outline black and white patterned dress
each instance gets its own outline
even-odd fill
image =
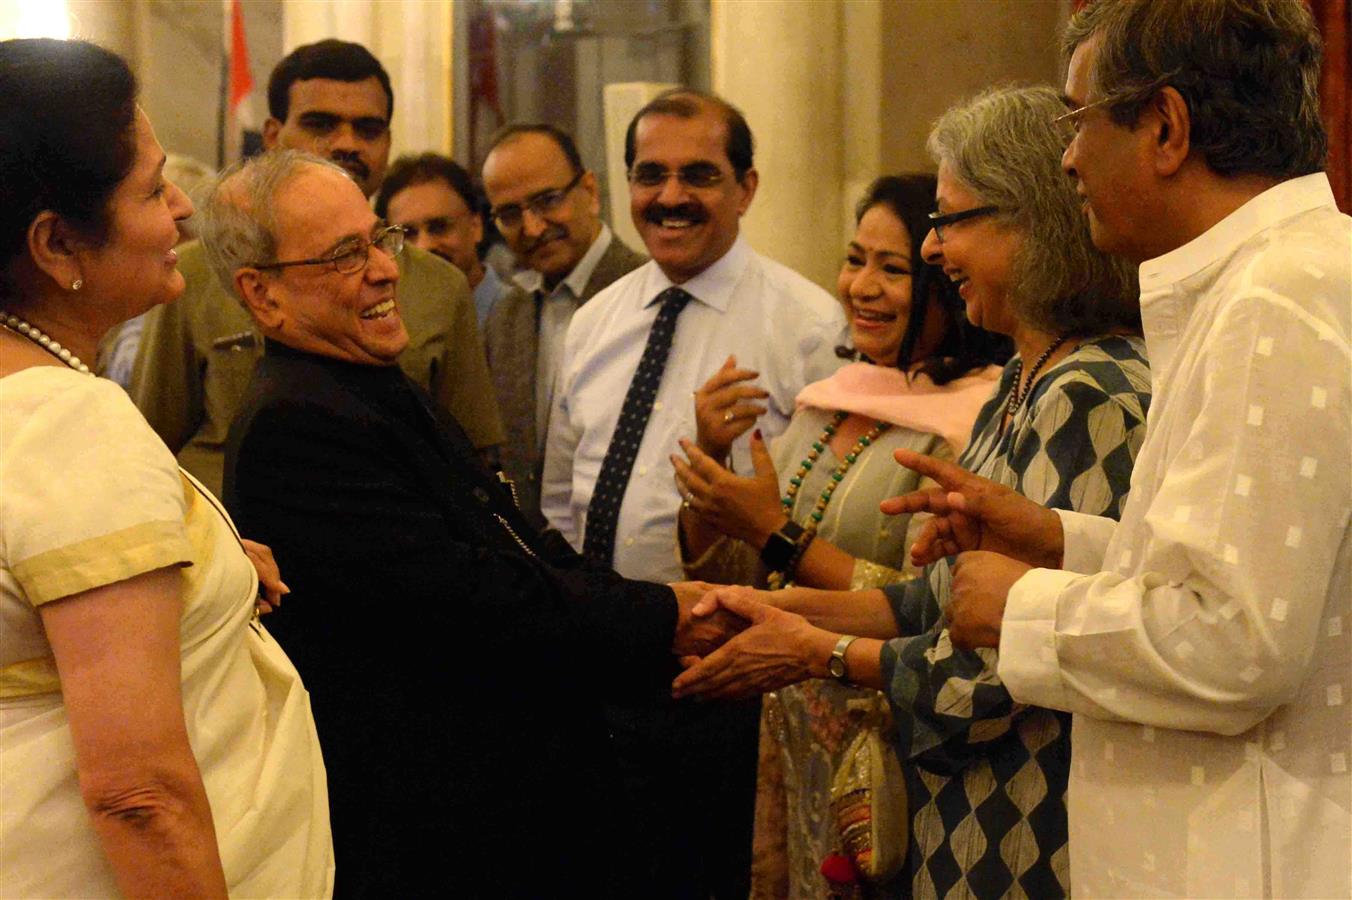
[[[1058,897],[1069,893],[1065,796],[1070,754],[1069,715],[1014,703],[996,675],[996,650],[965,651],[952,647],[940,615],[951,589],[950,559],[931,565],[921,578],[886,588],[903,637],[887,642],[882,653],[883,672],[897,727],[897,746],[906,776],[912,824],[907,870],[894,886],[904,894],[907,878],[914,897]],[[1087,340],[1044,374],[1007,429],[1000,428],[1009,392],[1015,389],[1016,366],[1007,366],[996,394],[983,408],[974,427],[973,439],[958,462],[970,471],[1010,487],[1045,506],[1118,518],[1128,491],[1133,463],[1142,443],[1150,397],[1150,376],[1141,339],[1101,337]]]

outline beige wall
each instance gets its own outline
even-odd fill
[[[744,111],[756,138],[756,165],[761,178],[759,191],[742,227],[752,245],[821,284],[834,282],[834,265],[829,254],[823,253],[820,222],[833,223],[840,206],[845,171],[841,139],[844,109],[841,102],[843,55],[840,51],[843,5],[836,2],[801,2],[797,0],[719,0],[712,5],[712,86]]]
[[[128,59],[134,58],[136,38],[133,23],[133,4],[108,2],[104,0],[67,0],[66,4],[72,25],[71,36],[90,39]]]
[[[1022,81],[1058,83],[1060,73],[1057,43],[1066,14],[1066,4],[1058,0],[907,0],[882,5],[881,28],[885,38],[881,82],[880,120],[885,123],[880,150],[882,165],[886,171],[932,170],[924,145],[931,123],[951,104],[995,84]]]
[[[742,227],[754,247],[831,289],[843,247],[853,229],[852,207],[869,182],[881,173],[932,169],[923,145],[931,123],[948,105],[989,85],[1014,81],[1058,81],[1060,69],[1056,48],[1057,36],[1068,12],[1069,0],[712,0],[712,87],[743,109],[756,136],[760,191]]]

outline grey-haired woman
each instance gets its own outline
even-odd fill
[[[1055,121],[1065,107],[1050,87],[996,89],[947,111],[930,134],[929,148],[938,165],[938,209],[921,252],[957,285],[971,322],[1012,337],[1016,353],[979,417],[959,464],[1049,506],[1117,517],[1128,489],[1132,465],[1143,438],[1151,382],[1138,337],[1135,283],[1129,270],[1094,251],[1076,196],[1058,166],[1070,127]],[[1055,711],[1017,706],[999,682],[993,651],[966,652],[951,645],[941,615],[952,585],[948,560],[929,566],[921,577],[874,591],[828,592],[797,588],[768,595],[730,587],[708,598],[752,619],[756,625],[677,679],[677,694],[738,695],[829,675],[886,692],[895,722],[893,737],[907,787],[910,828],[903,869],[891,882],[867,888],[878,896],[1001,897],[1011,893],[1050,898],[1068,893],[1065,792],[1069,761],[1069,719]],[[820,896],[832,889],[815,870],[822,860],[791,859],[789,896]]]

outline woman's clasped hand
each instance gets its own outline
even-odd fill
[[[679,443],[686,455],[685,459],[673,454],[671,459],[675,472],[675,480],[689,510],[700,517],[705,523],[721,533],[755,546],[763,545],[770,534],[777,530],[785,519],[780,500],[777,473],[768,449],[758,430],[750,438],[750,451],[754,474],[749,476],[735,475],[700,448],[700,444],[684,439]]]

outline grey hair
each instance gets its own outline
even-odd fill
[[[934,125],[927,142],[928,153],[985,204],[999,207],[998,219],[1022,237],[1012,262],[1014,311],[1021,321],[1048,334],[1093,335],[1124,327],[1140,328],[1136,269],[1097,250],[1092,243],[1088,225],[1072,182],[1061,169],[1061,157],[1073,134],[1070,123],[1052,124],[1066,108],[1057,91],[1045,86],[1008,86],[988,90],[947,110]]]
[[[213,272],[228,293],[235,295],[234,274],[239,268],[276,262],[277,245],[275,199],[277,192],[307,166],[316,166],[331,169],[351,178],[345,170],[328,160],[306,152],[288,149],[272,151],[237,163],[227,168],[211,185],[198,213],[198,226],[205,256]]]
[[[1062,51],[1067,60],[1079,45],[1097,36],[1103,37],[1088,80],[1095,96],[1121,98],[1108,108],[1114,122],[1132,127],[1157,89],[1167,84],[1177,90],[1187,103],[1190,119],[1190,142],[1214,172],[1223,176],[1258,175],[1283,180],[1324,170],[1328,149],[1327,135],[1321,118],[1318,92],[1322,46],[1318,30],[1303,0],[1097,0],[1072,18],[1063,36]]]

